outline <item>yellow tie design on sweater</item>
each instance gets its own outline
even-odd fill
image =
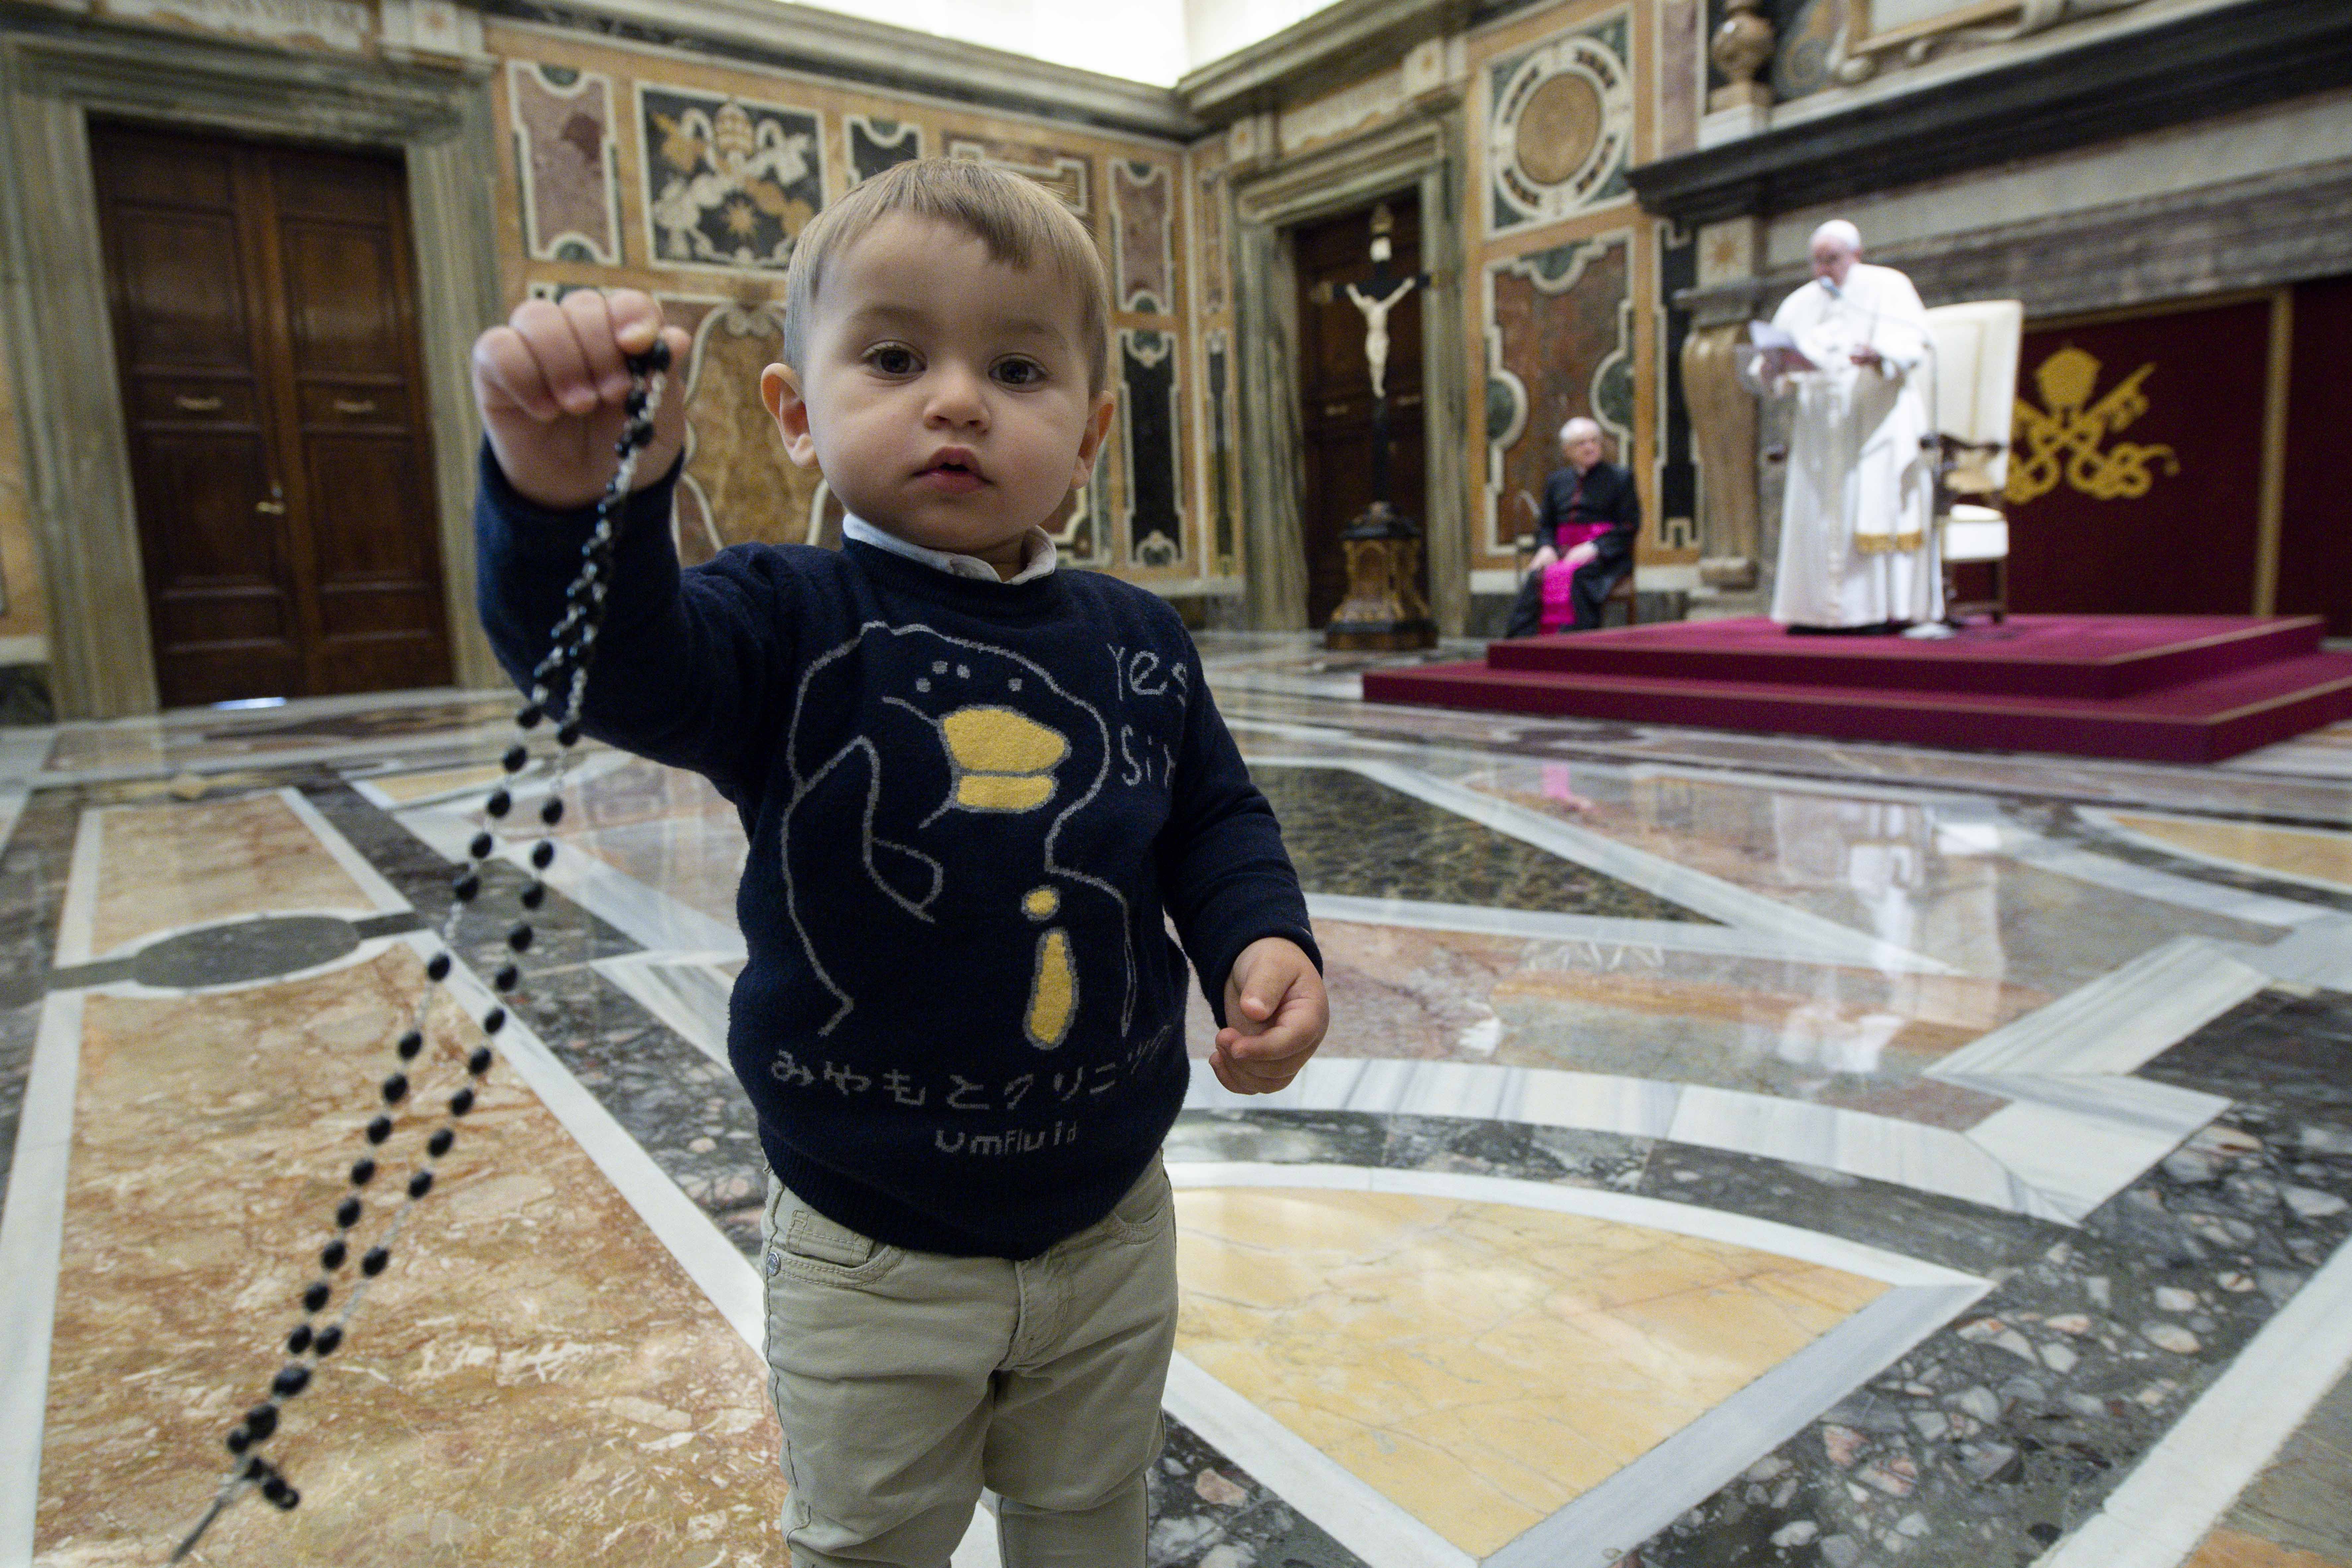
[[[1037,809],[1051,801],[1055,792],[1055,767],[1069,754],[1070,745],[1064,735],[1009,708],[974,705],[948,713],[940,724],[955,777],[952,799],[957,806],[975,811],[1016,813]],[[1077,978],[1067,929],[1052,925],[1039,934],[1024,1029],[1032,1044],[1041,1049],[1055,1049],[1065,1039],[1076,1015]],[[1039,886],[1024,896],[1021,909],[1032,922],[1048,922],[1060,911],[1060,895],[1052,886]]]

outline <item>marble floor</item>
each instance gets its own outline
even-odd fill
[[[1184,1297],[1150,1542],[1154,1568],[1728,1568],[1732,1565],[2352,1568],[2352,725],[2200,770],[1383,708],[1360,700],[1363,656],[1328,656],[1301,637],[1204,637],[1218,700],[1289,837],[1326,953],[1335,1026],[1323,1053],[1283,1095],[1236,1100],[1202,1068],[1171,1141]],[[232,1506],[190,1559],[209,1563],[775,1564],[783,1488],[760,1380],[759,1147],[722,1050],[742,833],[701,781],[605,750],[575,760],[540,935],[486,1077],[468,1073],[532,841],[499,835],[482,900],[452,921],[446,895],[509,740],[501,697],[436,690],[0,735],[0,1566],[161,1563],[230,1473],[219,1436],[278,1373],[323,1246],[389,1248],[379,1277],[343,1268],[314,1321],[350,1325],[269,1447],[304,1501]],[[421,963],[446,936],[454,1005],[414,1018]],[[336,1212],[362,1155],[383,1165],[348,1230]],[[401,1115],[380,1147],[362,1133],[399,1069]],[[996,1562],[983,1513],[954,1563]],[[525,804],[555,784],[542,755],[517,781]]]

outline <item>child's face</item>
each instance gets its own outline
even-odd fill
[[[896,536],[929,548],[979,556],[1008,575],[1020,567],[1026,531],[1046,521],[1076,487],[1087,481],[1115,404],[1110,393],[1090,394],[1077,298],[1048,274],[992,261],[982,240],[947,223],[893,213],[830,263],[816,300],[800,370],[772,364],[762,375],[762,393],[795,464],[817,466],[849,512]]]

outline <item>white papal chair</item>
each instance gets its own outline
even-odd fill
[[[1947,616],[1956,620],[1969,613],[1989,611],[1997,623],[2007,615],[2006,566],[2010,528],[1998,502],[2006,481],[2022,334],[2023,307],[2018,300],[1988,300],[1938,307],[1926,312],[1936,349],[1933,379],[1934,422],[1942,451],[1937,508],[1937,548],[1946,580]],[[1991,598],[1965,604],[1955,602],[1951,567],[1977,563],[1990,565],[1993,585]]]

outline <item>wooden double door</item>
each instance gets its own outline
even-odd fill
[[[1383,296],[1422,269],[1421,217],[1416,196],[1407,193],[1386,200],[1392,249],[1384,289],[1374,289],[1370,252],[1375,207],[1302,226],[1293,234],[1298,300],[1303,489],[1301,516],[1308,583],[1308,625],[1322,627],[1347,594],[1348,574],[1341,532],[1376,499],[1374,492],[1374,403],[1366,346],[1367,319],[1346,292],[1350,282],[1364,295]],[[1427,288],[1419,284],[1389,310],[1384,384],[1389,404],[1388,495],[1391,506],[1425,529],[1426,467],[1423,430],[1423,299]],[[1426,551],[1421,564],[1426,592]]]
[[[426,403],[418,352],[404,170],[395,156],[241,142],[121,125],[93,126],[92,151],[160,697],[165,707],[447,684],[451,676]]]

